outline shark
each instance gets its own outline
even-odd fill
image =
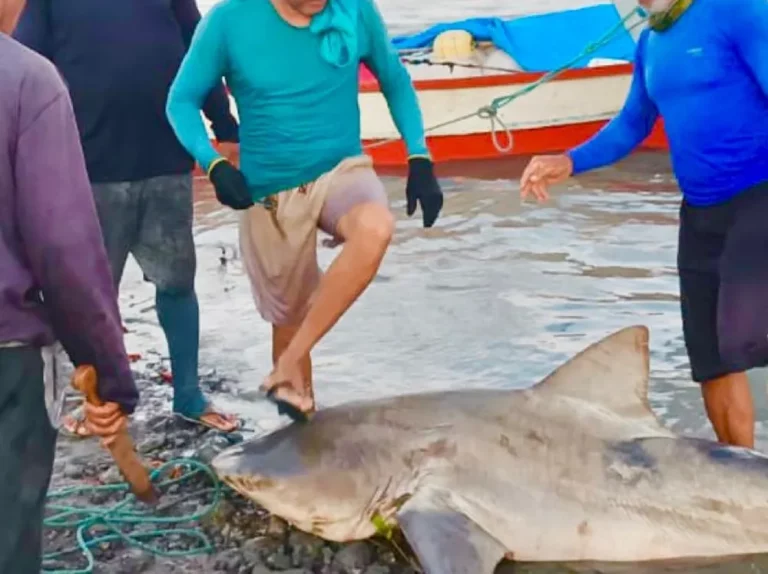
[[[730,446],[702,438],[681,436],[664,427],[649,405],[649,328],[634,324],[594,342],[533,386],[512,390],[481,388],[434,391],[344,403],[318,411],[308,423],[293,423],[222,451],[211,463],[215,472],[228,486],[299,529],[330,541],[363,540],[381,531],[382,525],[402,531],[425,574],[490,574],[503,561],[625,563],[741,556],[768,553],[768,457],[758,451]]]

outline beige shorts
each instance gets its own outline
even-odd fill
[[[388,207],[388,199],[382,183],[375,172],[370,157],[364,155],[345,159],[332,170],[311,183],[272,195],[265,204],[256,204],[241,214],[239,230],[240,249],[245,270],[249,278],[256,307],[262,317],[274,325],[295,325],[303,319],[322,275],[317,259],[317,228],[336,238],[336,227],[340,219],[354,207],[364,203],[378,203]]]

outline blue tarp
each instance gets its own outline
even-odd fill
[[[621,22],[621,17],[613,4],[603,4],[573,10],[515,18],[507,20],[496,18],[474,18],[448,23],[442,23],[416,34],[394,37],[391,42],[398,49],[409,49],[429,47],[438,35],[447,30],[466,30],[478,41],[489,41],[512,57],[526,71],[550,71],[564,65],[584,51],[588,46],[600,40]],[[577,63],[574,68],[584,68],[592,58],[607,58],[634,61],[635,43],[631,35],[622,29],[611,41]]]

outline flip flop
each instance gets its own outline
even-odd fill
[[[231,429],[225,429],[215,424],[214,424],[203,418],[207,415],[216,414],[226,419],[229,417],[212,409],[209,407],[198,417],[193,417],[177,412],[172,413],[176,416],[190,423],[195,424],[227,434],[240,430],[242,426],[242,421],[238,419],[234,419],[235,426]]]
[[[311,415],[311,413],[304,412],[291,403],[283,399],[276,397],[275,394],[280,385],[277,385],[268,391],[264,392],[265,398],[277,406],[278,414],[287,416],[295,422],[302,423],[308,422]]]

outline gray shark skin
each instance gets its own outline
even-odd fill
[[[661,425],[648,406],[649,332],[643,325],[620,330],[587,348],[530,389],[509,391],[493,389],[450,390],[349,403],[318,411],[309,423],[290,425],[222,452],[213,462],[214,471],[231,487],[302,530],[336,542],[363,539],[374,535],[373,516],[401,527],[426,574],[491,574],[503,558],[527,562],[634,562],[768,553],[768,458],[758,452],[675,435]]]

